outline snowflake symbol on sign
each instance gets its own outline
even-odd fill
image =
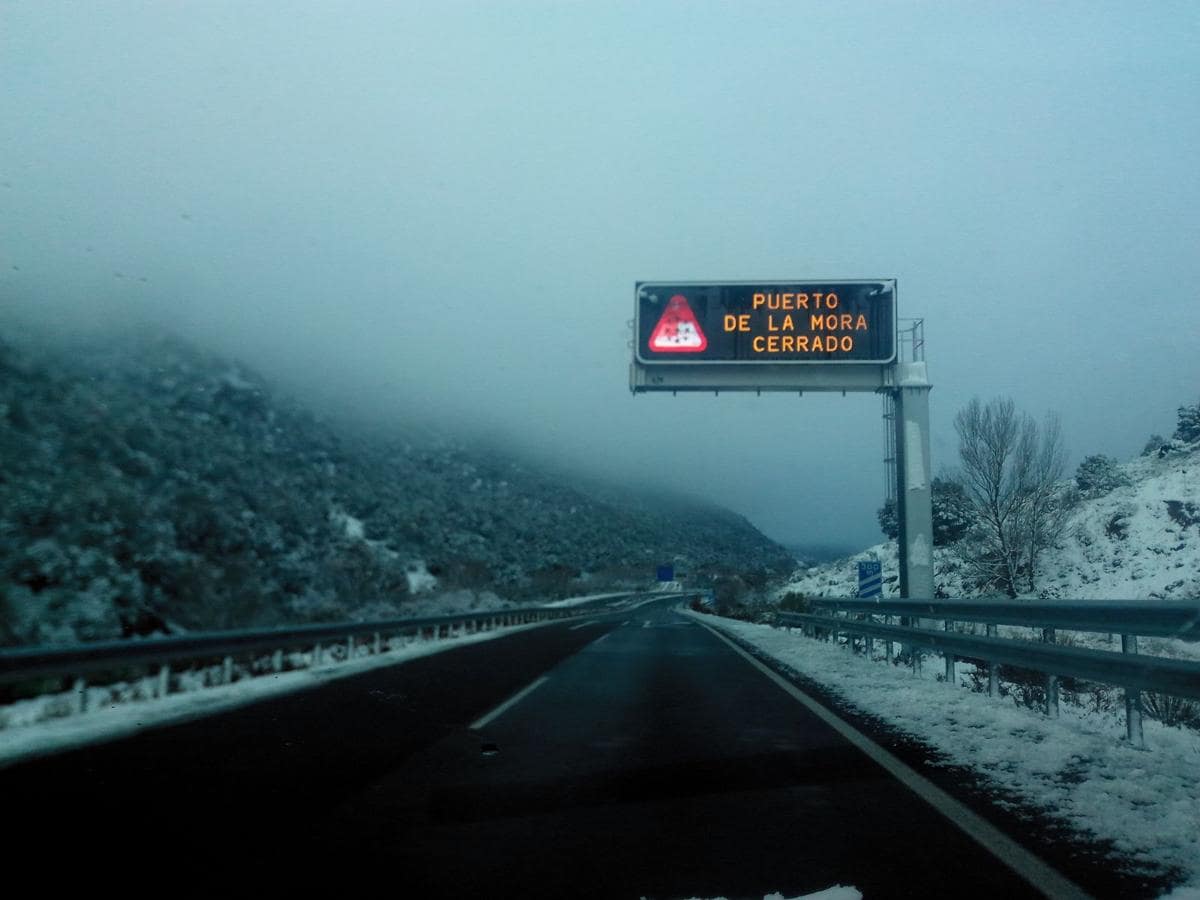
[[[707,339],[685,297],[678,293],[671,298],[659,321],[649,339],[649,350],[656,352],[703,352],[707,347]]]

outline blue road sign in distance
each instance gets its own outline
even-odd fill
[[[882,567],[880,561],[864,561],[858,563],[858,596],[862,598],[879,597],[882,593]]]

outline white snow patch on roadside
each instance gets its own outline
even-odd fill
[[[1149,871],[1173,869],[1183,873],[1188,888],[1200,890],[1200,735],[1147,720],[1144,725],[1147,750],[1137,750],[1124,740],[1124,723],[1118,714],[1093,712],[1064,704],[1057,721],[1016,705],[1009,698],[993,698],[937,681],[941,661],[927,661],[919,675],[906,668],[873,660],[787,630],[682,611],[687,615],[740,637],[797,672],[818,682],[853,705],[924,742],[944,755],[944,764],[968,767],[1025,802],[1063,820],[1079,832],[1112,842],[1124,864]],[[1189,896],[1176,890],[1173,900]]]
[[[332,510],[329,515],[329,519],[334,525],[342,530],[346,538],[353,540],[365,540],[365,533],[363,521],[353,516],[338,510]]]
[[[787,898],[782,894],[776,892],[764,896],[763,900],[862,900],[862,894],[856,887],[837,885],[820,891],[792,898]],[[724,896],[711,899],[714,900],[727,900]],[[1190,900],[1190,898],[1174,898],[1174,900]],[[694,897],[690,900],[703,900]]]
[[[633,592],[629,591],[622,592],[595,594],[582,596],[572,597],[550,602],[543,604],[546,608],[563,608],[575,606],[585,603],[590,602],[629,596]]]
[[[798,900],[862,900],[862,894],[857,888],[850,886],[837,885],[815,893],[806,895]],[[784,900],[780,894],[767,895],[763,900]]]
[[[8,727],[0,728],[0,768],[30,757],[130,735],[146,728],[189,720],[275,696],[317,686],[334,679],[358,674],[375,668],[394,665],[456,647],[509,635],[519,631],[541,627],[546,623],[533,623],[435,640],[412,639],[404,645],[377,655],[367,655],[366,647],[359,647],[361,654],[357,659],[235,681],[228,685],[201,688],[202,674],[194,675],[195,688],[154,699],[138,699],[138,685],[89,688],[90,711],[61,718],[44,718],[46,705],[66,702],[65,695],[50,695],[0,708]]]
[[[427,570],[425,560],[416,560],[408,566],[405,574],[409,595],[414,595],[427,591],[432,591],[436,589],[438,584],[437,578]]]

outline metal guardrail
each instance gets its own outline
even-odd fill
[[[337,644],[345,648],[347,658],[352,658],[365,637],[371,652],[380,653],[395,639],[425,636],[439,637],[456,633],[474,633],[508,626],[595,615],[598,607],[639,597],[653,598],[658,594],[634,591],[568,607],[525,607],[416,619],[398,619],[364,622],[345,622],[283,628],[212,632],[155,638],[83,643],[52,647],[41,646],[0,649],[0,684],[31,682],[41,679],[75,678],[74,692],[84,697],[84,675],[158,665],[158,697],[168,693],[171,669],[180,665],[220,659],[223,666],[223,684],[233,680],[233,657],[271,652],[271,672],[283,670],[283,652],[312,648],[316,665],[322,662],[324,652]]]
[[[818,598],[810,601],[810,607],[831,611],[876,614],[1040,628],[1053,628],[1101,633],[1118,633],[1200,640],[1200,604],[1183,602],[1150,603],[1133,601],[1013,601],[826,599]]]
[[[1200,662],[1137,654],[1137,637],[1150,636],[1200,640],[1200,603],[1142,603],[1123,601],[1020,602],[1016,601],[813,599],[809,606],[826,614],[779,613],[781,624],[800,626],[809,636],[826,635],[836,643],[839,634],[864,638],[868,655],[876,638],[887,642],[887,658],[892,659],[894,642],[907,646],[917,660],[920,648],[941,653],[945,661],[947,682],[956,683],[956,659],[982,660],[988,668],[988,695],[998,694],[1000,664],[1044,672],[1047,716],[1059,715],[1059,677],[1119,686],[1125,691],[1127,735],[1132,744],[1143,746],[1141,692],[1153,692],[1200,700]],[[1121,635],[1121,653],[1055,644],[1056,629]],[[998,637],[999,624],[1042,630],[1042,642]],[[959,634],[951,630],[956,622],[985,623],[987,636]],[[901,626],[874,621],[874,616],[901,616]],[[923,619],[943,622],[944,631],[920,626]]]

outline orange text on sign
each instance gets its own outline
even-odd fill
[[[755,353],[836,352],[852,352],[854,345],[853,337],[849,335],[836,336],[832,335],[783,335],[773,334],[768,336],[758,335],[752,339],[751,346]]]
[[[836,309],[840,302],[838,296],[834,293],[781,293],[765,292],[763,293],[754,293],[752,297],[752,308],[756,310],[763,309],[776,311],[822,309]]]

